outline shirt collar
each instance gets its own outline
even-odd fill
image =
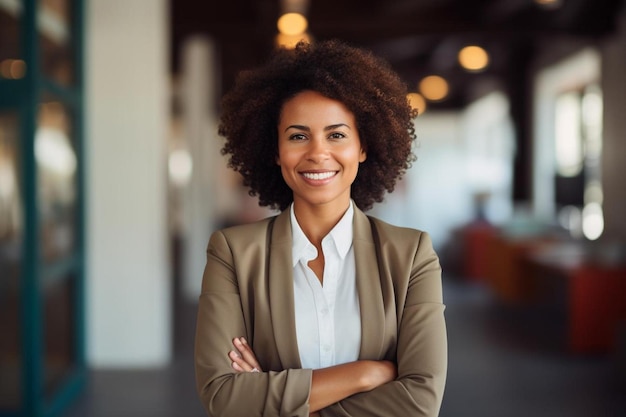
[[[340,220],[323,240],[324,241],[329,240],[333,242],[339,256],[343,259],[347,254],[352,244],[353,236],[353,223],[354,211],[352,199],[348,208]],[[314,245],[308,239],[302,230],[297,221],[292,203],[290,207],[290,212],[292,228],[292,261],[294,267],[302,259],[310,260],[317,258],[317,251]]]

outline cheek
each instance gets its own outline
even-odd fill
[[[350,153],[345,155],[346,160],[351,162],[351,164],[357,167],[358,167],[359,164],[365,160],[365,152],[360,149],[355,149],[350,151]]]
[[[294,171],[297,164],[297,160],[292,153],[288,152],[280,152],[280,150],[276,158],[276,163],[280,168],[283,179],[288,183],[294,175]]]
[[[277,165],[281,166],[282,167],[285,165],[289,164],[290,154],[290,153],[286,151],[284,147],[280,146],[280,144],[279,144],[277,149],[276,160]]]

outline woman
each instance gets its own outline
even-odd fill
[[[441,404],[447,366],[447,349],[439,263],[427,233],[393,226],[362,213],[389,192],[414,159],[410,149],[415,136],[411,120],[416,116],[407,103],[405,86],[385,62],[365,51],[333,41],[310,45],[301,42],[294,50],[278,50],[264,67],[241,74],[233,90],[224,97],[219,133],[227,139],[222,152],[230,156],[229,166],[240,172],[252,195],[258,195],[260,204],[282,210],[278,216],[218,231],[210,239],[199,304],[195,352],[197,386],[203,404],[210,416],[405,416],[437,416]]]

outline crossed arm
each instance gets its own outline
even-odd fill
[[[314,413],[328,406],[355,394],[368,391],[393,380],[397,377],[397,370],[395,365],[389,361],[360,360],[313,371],[312,376],[311,389],[309,401],[309,413]],[[254,354],[244,337],[232,339],[235,350],[231,350],[228,355],[232,362],[231,366],[237,373],[250,372],[258,372],[263,371]]]

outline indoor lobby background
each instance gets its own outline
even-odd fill
[[[252,62],[225,40],[219,1],[198,6],[196,22],[206,13],[207,31],[182,35],[175,18],[176,0],[0,0],[0,416],[132,417],[204,416],[195,388],[192,353],[195,312],[209,236],[217,228],[269,216],[273,212],[258,207],[226,165],[217,131],[220,98],[239,62]],[[441,416],[622,416],[626,411],[626,82],[626,9],[622,1],[595,1],[611,10],[603,35],[570,34],[555,29],[528,51],[486,49],[488,65],[495,65],[499,54],[527,53],[528,61],[518,71],[521,84],[513,92],[477,68],[470,68],[464,82],[468,92],[461,104],[449,105],[445,78],[431,78],[449,70],[450,46],[431,55],[441,73],[417,68],[410,88],[420,115],[415,119],[417,160],[393,193],[370,213],[390,222],[429,231],[442,262],[449,344],[449,373]],[[481,0],[474,3],[503,10],[545,7],[556,19],[567,19],[568,4],[592,4],[594,0]],[[262,0],[244,15],[277,18],[284,12],[313,10],[312,2]],[[401,54],[451,29],[432,27],[411,41],[400,39],[388,56]],[[434,1],[397,1],[398,10],[418,3],[431,7]],[[445,87],[433,93],[426,78]],[[228,11],[251,2],[233,0]],[[220,25],[219,36],[212,36],[211,24]],[[350,27],[350,14],[337,21]],[[313,20],[306,35],[315,39]],[[355,2],[336,0],[337,7]]]

